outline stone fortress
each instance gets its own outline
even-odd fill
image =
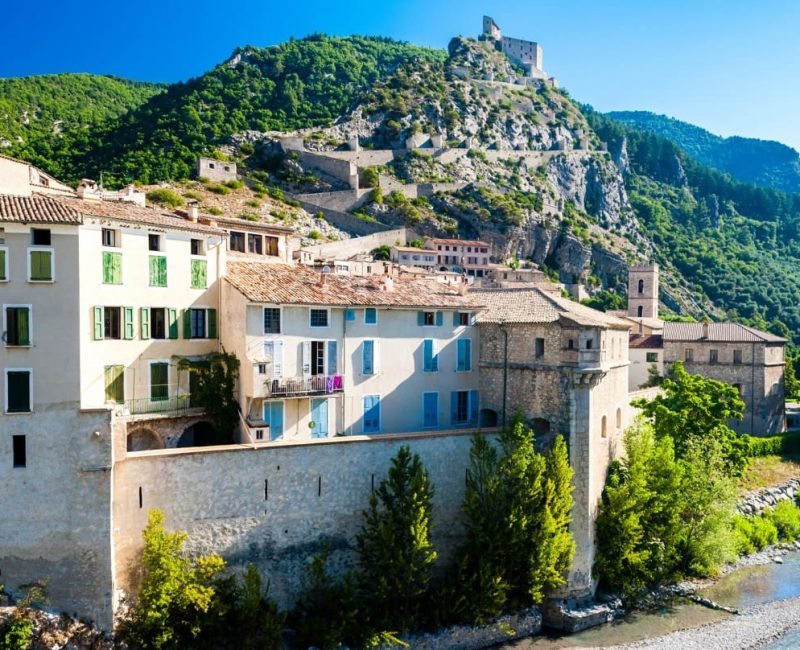
[[[543,66],[543,51],[541,45],[536,42],[503,36],[500,29],[493,18],[484,15],[482,36],[488,40],[493,40],[498,50],[505,54],[512,62],[524,69],[526,77],[538,79],[547,79]]]

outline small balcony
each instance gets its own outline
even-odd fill
[[[163,417],[190,415],[202,412],[202,408],[191,402],[191,395],[184,394],[160,399],[153,399],[149,397],[126,400],[124,403],[124,410],[123,415],[136,416],[165,416]]]
[[[343,375],[316,375],[316,376],[270,380],[264,382],[264,397],[298,397],[337,394],[343,392],[344,379]]]

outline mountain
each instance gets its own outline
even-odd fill
[[[236,209],[245,218],[293,224],[301,219],[315,239],[340,236],[319,217],[303,214],[296,196],[303,195],[304,205],[319,205],[326,193],[347,188],[347,183],[323,171],[313,158],[341,155],[356,134],[365,153],[359,169],[362,180],[378,188],[337,210],[371,223],[412,225],[419,233],[487,238],[500,258],[530,260],[567,284],[584,284],[601,304],[615,305],[624,294],[627,265],[649,258],[658,261],[664,270],[665,303],[672,311],[697,317],[731,317],[788,336],[800,329],[800,196],[743,182],[699,161],[668,137],[576,104],[566,92],[543,80],[521,79],[520,72],[488,41],[457,37],[445,52],[380,38],[314,36],[262,49],[243,47],[211,71],[187,82],[141,90],[151,95],[125,105],[112,101],[94,121],[76,107],[57,119],[73,120],[63,133],[31,138],[25,157],[67,180],[103,175],[107,183],[174,181],[193,177],[196,156],[203,153],[236,159],[248,182],[247,187],[228,188],[199,179],[191,186],[216,194],[237,193]],[[444,133],[446,148],[405,150],[409,138],[423,143]],[[278,140],[289,133],[305,142],[305,152],[285,151]],[[22,116],[24,105],[15,99],[4,113]],[[209,214],[227,207],[201,204]],[[695,133],[694,143],[715,137]]]
[[[631,126],[661,135],[675,143],[698,162],[729,173],[739,180],[790,192],[800,192],[800,154],[792,148],[778,142],[734,136],[725,138],[713,134],[699,127],[665,116],[643,111],[608,112],[608,117]]]
[[[58,176],[73,178],[70,149],[104,124],[139,106],[164,89],[163,85],[130,81],[114,77],[85,74],[60,74],[0,79],[0,152],[36,163]]]

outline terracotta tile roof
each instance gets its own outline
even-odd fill
[[[24,197],[5,195],[0,195],[0,222],[39,223],[68,224],[82,224],[82,214],[72,206],[65,205],[59,200],[50,197],[39,195]]]
[[[227,267],[226,280],[249,300],[258,303],[345,306],[369,306],[429,308],[467,308],[472,304],[452,287],[433,280],[405,278],[393,280],[393,289],[388,291],[383,288],[385,276],[354,276],[330,274],[326,275],[324,284],[320,283],[321,274],[302,265],[271,264],[259,262],[229,261]]]
[[[699,323],[665,322],[663,332],[663,341],[688,341],[772,343],[785,343],[787,339],[734,322]]]
[[[221,235],[223,231],[216,227],[200,223],[196,223],[163,209],[150,207],[145,208],[129,202],[113,201],[88,201],[77,198],[58,197],[53,199],[66,208],[71,209],[89,217],[106,218],[157,227],[201,232]]]
[[[535,287],[521,289],[517,288],[502,289],[472,290],[468,297],[477,303],[485,305],[486,309],[476,316],[477,323],[546,323],[561,322],[567,325],[572,325],[618,329],[629,329],[629,324],[622,320]]]
[[[659,349],[663,347],[663,339],[662,335],[649,335],[631,334],[629,340],[629,348],[633,349],[637,348],[644,349],[644,348],[651,349]]]
[[[425,243],[429,243],[447,245],[479,246],[488,247],[489,245],[487,242],[479,240],[464,240],[456,239],[434,238],[430,238]]]
[[[391,247],[393,249],[402,252],[424,253],[428,255],[435,254],[434,250],[407,246],[398,246],[396,245]]]

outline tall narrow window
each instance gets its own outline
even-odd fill
[[[103,331],[105,339],[121,339],[121,307],[105,307],[103,310]]]
[[[711,349],[709,352],[709,363],[713,364],[718,362],[718,350],[716,349]]]
[[[688,348],[686,349],[685,350],[685,361],[688,362],[693,362],[693,349],[689,348]]]
[[[641,278],[638,282],[638,292],[639,294],[643,294],[644,290],[644,280],[642,279]]]
[[[148,247],[150,251],[158,252],[162,250],[161,245],[161,235],[154,233],[150,233],[148,236]]]
[[[439,423],[439,415],[438,398],[439,396],[437,392],[425,392],[423,395],[423,428],[437,428]]]
[[[451,392],[451,424],[456,427],[460,426],[477,424],[478,418],[478,391],[472,390],[462,390]]]
[[[268,256],[279,256],[279,241],[278,237],[268,236],[264,236],[265,244],[265,249],[264,254]]]
[[[163,308],[152,308],[149,310],[150,338],[155,339],[167,339],[167,329],[166,310]]]
[[[733,363],[738,365],[742,363],[742,351],[740,350],[734,350],[733,353]]]
[[[204,241],[200,239],[191,239],[190,245],[190,249],[191,255],[202,256],[206,254],[205,251]]]
[[[544,357],[545,349],[545,342],[544,338],[536,338],[534,348],[534,355],[536,359],[540,359]]]
[[[457,365],[456,370],[459,372],[464,372],[471,371],[471,339],[459,339],[457,342]]]
[[[232,251],[245,253],[245,235],[243,232],[231,231],[229,237],[229,249]]]
[[[381,421],[380,419],[380,395],[367,395],[363,397],[363,416],[362,427],[363,433],[379,433]]]
[[[376,308],[368,308],[370,307],[364,309],[364,323],[369,325],[373,325],[377,324],[377,312]]]
[[[32,408],[31,401],[31,370],[12,370],[6,370],[6,413],[24,413],[31,412]]]
[[[5,311],[5,344],[7,347],[18,346],[29,346],[31,343],[30,330],[30,307],[25,306],[21,307],[13,306],[8,306]]]
[[[117,240],[116,231],[112,229],[107,228],[103,228],[101,232],[101,238],[103,247],[117,247]]]
[[[263,315],[264,321],[264,334],[273,333],[281,333],[280,310],[281,309],[268,307],[264,309]]]
[[[374,374],[374,340],[364,340],[362,344],[362,374],[366,375],[370,375]]]
[[[263,236],[259,234],[248,233],[247,238],[248,248],[248,252],[252,254],[256,254],[260,255],[263,254]]]
[[[0,282],[4,282],[8,280],[7,258],[8,254],[7,248],[3,247],[0,247]]]
[[[150,395],[151,401],[167,401],[169,394],[169,364],[162,362],[156,362],[150,364]]]
[[[13,468],[25,468],[27,464],[26,443],[26,435],[12,435],[12,449],[13,453],[12,464]]]
[[[207,331],[206,330],[206,309],[195,309],[193,308],[189,310],[190,324],[190,336],[187,338],[198,339],[206,338]]]
[[[637,307],[637,317],[643,317],[643,305],[642,307],[641,305]]]
[[[193,289],[205,289],[207,286],[207,260],[203,259],[190,259],[191,287]]]
[[[432,339],[424,339],[423,344],[423,372],[437,372],[439,368],[438,359],[438,348],[437,341]]]

